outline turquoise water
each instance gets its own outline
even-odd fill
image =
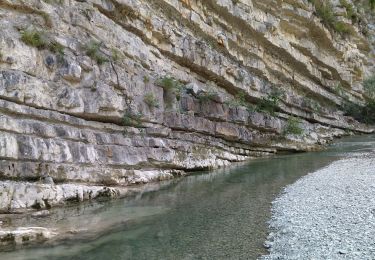
[[[281,192],[283,187],[292,183],[302,176],[325,166],[349,152],[360,152],[374,146],[375,139],[371,136],[342,139],[324,152],[292,154],[263,159],[257,159],[242,165],[212,172],[205,172],[163,183],[158,189],[136,194],[133,197],[119,200],[88,204],[67,208],[62,212],[58,210],[48,218],[39,221],[43,222],[55,222],[61,226],[69,222],[83,228],[91,225],[106,226],[105,230],[93,231],[84,235],[72,235],[71,239],[54,244],[0,253],[0,259],[169,259],[255,259],[266,252],[262,246],[268,232],[267,223],[270,217],[270,208],[272,200]]]

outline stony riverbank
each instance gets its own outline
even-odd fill
[[[269,236],[265,246],[270,248],[268,257],[263,255],[262,259],[372,259],[375,254],[375,245],[373,239],[375,235],[375,153],[373,151],[368,153],[352,154],[347,158],[335,162],[325,168],[310,174],[287,187],[282,195],[272,203],[273,216],[270,222],[270,226],[273,232]]]

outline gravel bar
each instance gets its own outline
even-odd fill
[[[375,259],[375,153],[355,154],[348,158],[337,161],[322,169],[306,176],[286,188],[282,194],[272,204],[272,217],[270,224],[271,231],[264,245],[269,249],[269,255],[260,257],[263,259]]]

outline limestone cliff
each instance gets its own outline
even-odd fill
[[[347,31],[345,35],[336,32],[326,26],[318,15],[313,4],[306,0],[65,0],[0,0],[0,177],[0,211],[7,212],[30,207],[41,208],[52,206],[68,200],[82,200],[102,196],[116,196],[127,192],[122,189],[108,186],[123,186],[170,178],[192,170],[216,167],[282,151],[302,151],[318,149],[333,138],[351,132],[367,133],[373,131],[344,115],[342,107],[346,101],[361,105],[365,100],[362,81],[371,75],[374,65],[373,38],[374,26],[369,19],[357,23],[346,18],[347,11],[340,1],[332,1],[332,7]],[[41,183],[40,176],[51,175],[56,185]]]

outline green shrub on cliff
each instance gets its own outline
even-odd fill
[[[364,89],[367,96],[372,99],[375,99],[375,75],[367,79],[363,82]]]
[[[60,55],[64,55],[64,46],[57,42],[56,41],[52,41],[49,45],[49,50],[55,53]]]
[[[59,43],[56,41],[51,39],[51,37],[40,31],[36,30],[24,30],[26,31],[21,31],[21,40],[26,44],[41,50],[44,49],[49,49],[50,51],[60,55],[64,55],[64,46]]]
[[[24,43],[28,45],[36,48],[41,49],[47,48],[48,44],[48,39],[46,35],[39,31],[35,30],[24,30],[26,31],[21,31],[21,39]]]
[[[369,0],[369,4],[371,9],[374,10],[375,8],[375,0]]]
[[[213,100],[217,94],[217,93],[212,90],[209,90],[205,92],[202,91],[198,93],[200,94],[197,95],[198,100],[201,102],[205,102]]]
[[[353,23],[359,22],[358,21],[358,15],[353,5],[346,0],[340,0],[340,5],[346,9],[346,18],[350,19]]]
[[[334,13],[332,4],[328,1],[318,0],[309,0],[307,1],[311,3],[314,5],[316,12],[317,16],[321,19],[321,21],[327,28],[336,32],[342,35],[346,35],[351,33],[352,32],[350,26],[341,21],[339,21],[335,13]],[[353,8],[350,4],[343,0],[341,0],[341,4],[347,9],[347,16],[351,16],[352,21],[356,16]]]
[[[229,106],[230,107],[236,107],[245,106],[245,108],[248,104],[248,101],[247,103],[245,96],[246,95],[244,91],[240,91],[237,95],[235,95],[233,99],[227,102],[227,103]]]
[[[167,91],[179,91],[182,89],[183,85],[180,81],[171,76],[164,76],[157,79],[155,83],[162,88]]]
[[[336,21],[338,22],[335,22],[334,26],[334,30],[338,33],[342,35],[346,35],[351,34],[352,30],[351,32],[351,27],[345,23],[341,21]]]
[[[153,93],[148,93],[144,95],[144,101],[149,107],[149,108],[153,109],[154,108],[158,108],[159,106],[158,100],[157,99],[154,95]]]
[[[279,89],[273,88],[269,94],[265,97],[263,97],[259,103],[257,105],[256,109],[257,111],[269,113],[269,114],[274,115],[278,108],[280,101],[284,95],[284,93],[283,91]]]
[[[164,97],[166,101],[166,103],[169,107],[171,105],[175,97],[179,100],[181,96],[181,93],[183,89],[184,85],[178,80],[171,76],[164,76],[162,77],[161,77],[155,81],[155,84],[163,88],[165,93]]]
[[[317,14],[321,19],[323,24],[328,27],[332,28],[336,20],[336,17],[333,11],[333,8],[330,2],[323,2],[319,0],[313,0],[309,2],[311,2],[313,3],[316,9]]]
[[[344,113],[344,115],[353,117],[354,118],[359,121],[364,121],[361,119],[362,115],[362,107],[354,103],[350,102],[345,102],[342,106]]]
[[[145,75],[143,77],[143,81],[146,85],[147,84],[151,81],[150,80],[149,76]]]
[[[64,2],[64,0],[42,0],[45,2],[49,4],[55,4],[62,5]]]
[[[235,95],[233,99],[229,101],[226,102],[226,103],[230,108],[245,107],[246,107],[247,111],[250,112],[250,113],[255,111],[256,109],[256,108],[253,104],[249,103],[246,99],[246,94],[244,91],[240,91],[237,95]]]
[[[347,103],[343,105],[344,113],[346,115],[352,117],[358,121],[362,123],[369,124],[375,124],[375,100],[368,100],[364,106],[360,106],[356,104],[352,103]]]
[[[129,109],[127,109],[124,114],[122,122],[124,126],[129,126],[140,127],[141,125],[141,120],[143,116],[143,114],[141,113],[135,113]]]
[[[350,116],[354,118],[360,122],[368,124],[374,124],[375,122],[375,75],[363,81],[364,90],[367,97],[367,99],[365,105],[363,106],[350,102],[343,104],[343,108],[344,112],[345,115]]]
[[[301,127],[301,123],[300,119],[292,116],[290,116],[287,121],[287,123],[285,126],[283,133],[286,135],[290,134],[293,135],[301,135],[303,134],[303,130]]]
[[[100,65],[104,63],[109,61],[109,59],[100,52],[101,42],[91,41],[85,45],[84,48],[86,52],[86,56],[87,55],[94,60]]]

